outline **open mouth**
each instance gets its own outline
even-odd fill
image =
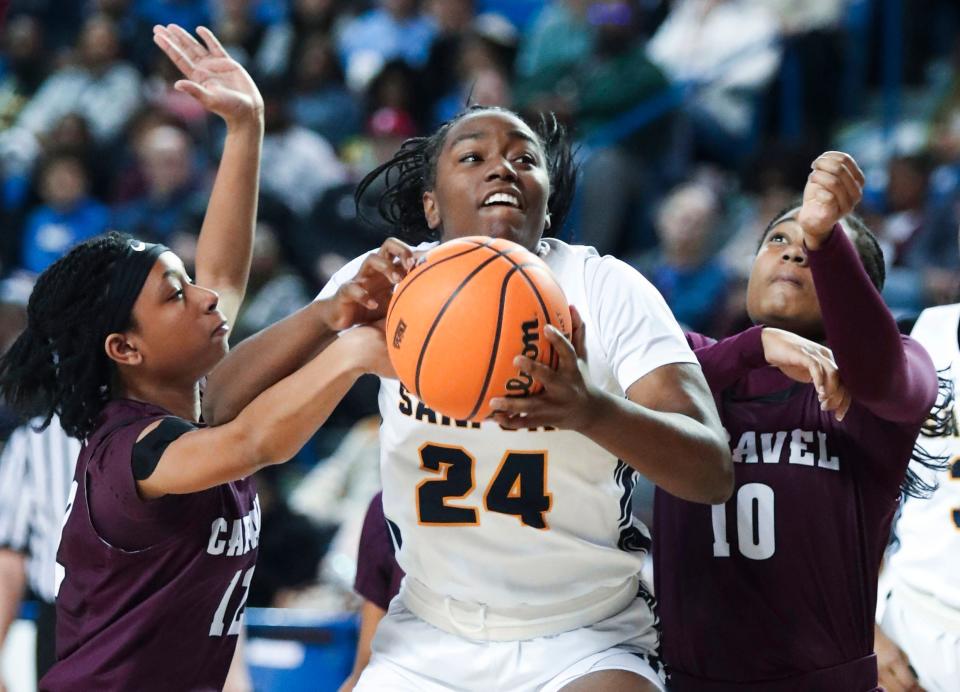
[[[517,209],[522,209],[520,197],[516,194],[511,192],[492,192],[484,200],[482,204],[483,208],[495,206],[505,206]]]

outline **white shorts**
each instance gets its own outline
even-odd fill
[[[354,689],[358,692],[555,692],[575,680],[593,672],[613,669],[631,671],[655,684],[661,692],[665,692],[664,669],[659,657],[659,631],[650,596],[644,592],[622,611],[593,625],[550,636],[521,641],[477,642],[442,631],[413,615],[398,598],[393,599],[386,615],[378,626],[372,645],[371,659]]]
[[[881,623],[882,629],[906,654],[919,679],[921,686],[928,692],[960,692],[960,612],[946,606],[930,596],[920,593],[898,581],[894,581],[888,597]]]

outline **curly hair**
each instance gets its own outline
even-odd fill
[[[429,228],[424,214],[422,202],[423,193],[433,189],[436,183],[437,161],[449,132],[454,125],[466,116],[485,111],[505,113],[519,117],[516,113],[502,107],[473,105],[443,124],[432,135],[407,139],[392,158],[369,173],[359,183],[355,193],[355,201],[358,215],[363,217],[361,200],[374,183],[383,175],[385,187],[378,200],[377,207],[380,216],[395,229],[398,237],[411,244],[440,239],[438,230]],[[553,232],[562,229],[572,203],[577,173],[577,169],[565,127],[551,114],[541,114],[539,121],[531,127],[538,138],[545,153],[546,165],[550,183],[550,192],[547,205]]]
[[[26,328],[0,360],[0,396],[23,417],[42,417],[44,428],[56,414],[67,434],[85,440],[94,429],[97,417],[111,396],[116,367],[104,352],[105,318],[110,312],[107,299],[110,280],[116,264],[125,254],[131,238],[116,232],[111,232],[80,244],[45,270],[39,277],[28,302]],[[132,316],[125,327],[132,326]]]
[[[853,232],[853,243],[863,266],[872,283],[878,291],[882,291],[885,281],[885,265],[883,252],[876,237],[862,219],[855,214],[851,213],[843,217],[840,222],[845,229]],[[801,207],[803,201],[799,199],[776,214],[763,231],[758,248],[762,246],[764,241],[771,230]]]

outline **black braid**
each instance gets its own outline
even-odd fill
[[[407,139],[391,159],[371,171],[359,183],[355,193],[355,200],[358,215],[363,217],[362,198],[377,179],[383,176],[385,187],[378,200],[377,207],[380,216],[395,229],[398,237],[411,245],[439,239],[439,230],[429,228],[424,214],[422,201],[423,193],[434,188],[436,181],[437,161],[447,135],[452,127],[465,116],[481,111],[502,112],[521,117],[511,111],[495,106],[473,105],[442,125],[432,135]],[[566,130],[552,114],[541,114],[540,120],[533,129],[544,149],[550,184],[548,211],[551,216],[551,229],[556,232],[563,228],[572,203],[577,171]]]
[[[936,400],[927,419],[922,427],[911,456],[911,461],[921,465],[930,471],[939,472],[950,468],[951,455],[937,455],[929,452],[921,442],[922,438],[955,437],[958,431],[955,407],[957,402],[954,381],[950,367],[938,371],[938,392]],[[909,468],[901,488],[903,495],[920,498],[928,498],[937,488],[937,483],[928,483],[913,468]]]
[[[97,417],[110,397],[115,367],[104,351],[104,316],[109,314],[106,303],[110,276],[115,262],[125,254],[130,237],[112,231],[80,244],[45,270],[38,279],[29,299],[27,327],[0,361],[0,396],[23,417],[42,416],[46,427],[54,415],[59,415],[65,432],[83,440],[93,431]]]
[[[855,214],[851,213],[843,217],[840,222],[845,227],[853,232],[853,242],[866,272],[872,283],[878,291],[882,291],[885,281],[885,265],[883,252],[876,237],[861,218]],[[764,230],[760,240],[761,247],[771,229],[800,208],[803,200],[796,201],[776,214]]]

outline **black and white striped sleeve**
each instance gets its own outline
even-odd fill
[[[14,432],[0,454],[0,547],[23,552],[27,552],[30,529],[30,516],[33,500],[31,484],[28,482],[29,464],[28,456],[30,447],[28,436],[32,433],[27,427],[21,427]]]

